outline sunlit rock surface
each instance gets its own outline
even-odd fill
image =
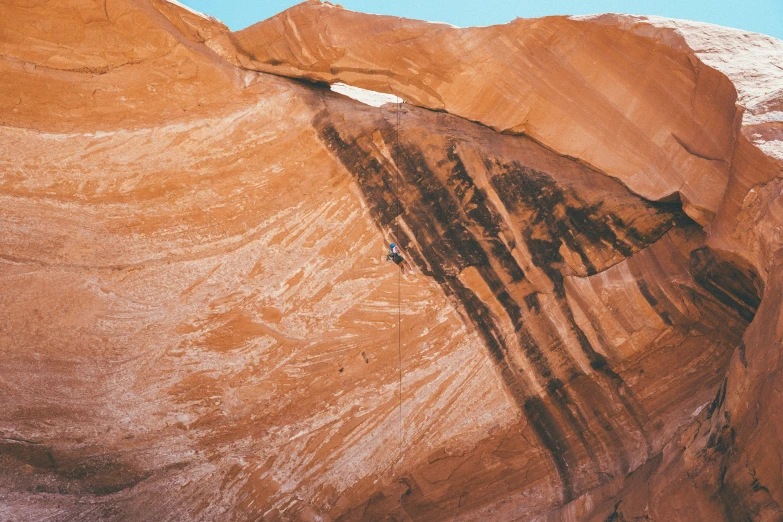
[[[236,34],[216,20],[163,0],[67,0],[0,4],[0,357],[0,520],[587,520],[778,520],[783,514],[783,422],[780,418],[783,278],[780,127],[783,44],[776,39],[703,24],[617,15],[519,20],[503,26],[470,29],[355,13],[313,0]],[[389,242],[400,243],[415,272],[403,274],[383,257]]]

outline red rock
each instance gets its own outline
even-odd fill
[[[654,520],[776,520],[783,504],[780,403],[783,217],[776,61],[780,56],[780,41],[701,24],[614,15],[576,19],[555,17],[471,30],[357,13],[310,1],[239,33],[166,0],[68,0],[57,4],[16,2],[0,5],[0,221],[0,314],[0,392],[0,518],[12,520],[454,520],[607,520],[650,516]],[[322,82],[337,82],[399,95],[410,103],[372,107],[331,92]],[[390,241],[401,245],[416,274],[402,274],[382,257]]]

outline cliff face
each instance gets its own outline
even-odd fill
[[[240,33],[164,0],[70,0],[58,3],[14,2],[0,5],[0,221],[0,313],[0,391],[0,518],[18,520],[304,520],[627,520],[645,516],[657,520],[774,520],[783,514],[780,398],[783,282],[780,121],[783,43],[708,25],[611,15],[583,19],[549,18],[471,29],[353,13],[320,1],[302,4]],[[399,95],[408,103],[374,108],[329,91],[334,81]],[[389,242],[399,243],[416,272],[403,275],[382,257]]]

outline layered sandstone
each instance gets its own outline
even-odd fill
[[[15,2],[0,5],[0,209],[0,313],[0,390],[0,518],[15,520],[560,520],[652,518],[656,520],[774,520],[782,514],[780,391],[783,284],[779,73],[780,41],[712,26],[610,15],[585,19],[550,18],[468,29],[350,12],[327,3],[310,1],[239,33],[166,0],[70,0],[61,3]],[[337,82],[397,95],[408,103],[371,107],[331,91],[326,84]],[[416,272],[402,275],[382,257],[389,241],[400,243]]]

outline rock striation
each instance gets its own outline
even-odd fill
[[[354,12],[312,0],[235,34],[215,20],[165,0],[66,0],[60,3],[11,1],[0,5],[0,314],[0,519],[15,520],[326,520],[776,520],[783,515],[783,424],[780,418],[783,327],[783,169],[781,41],[704,24],[625,15],[517,20],[507,25],[468,29]],[[406,100],[375,107],[330,90],[338,82],[343,93],[360,87]],[[383,259],[388,242],[399,243],[416,272],[404,275]]]

